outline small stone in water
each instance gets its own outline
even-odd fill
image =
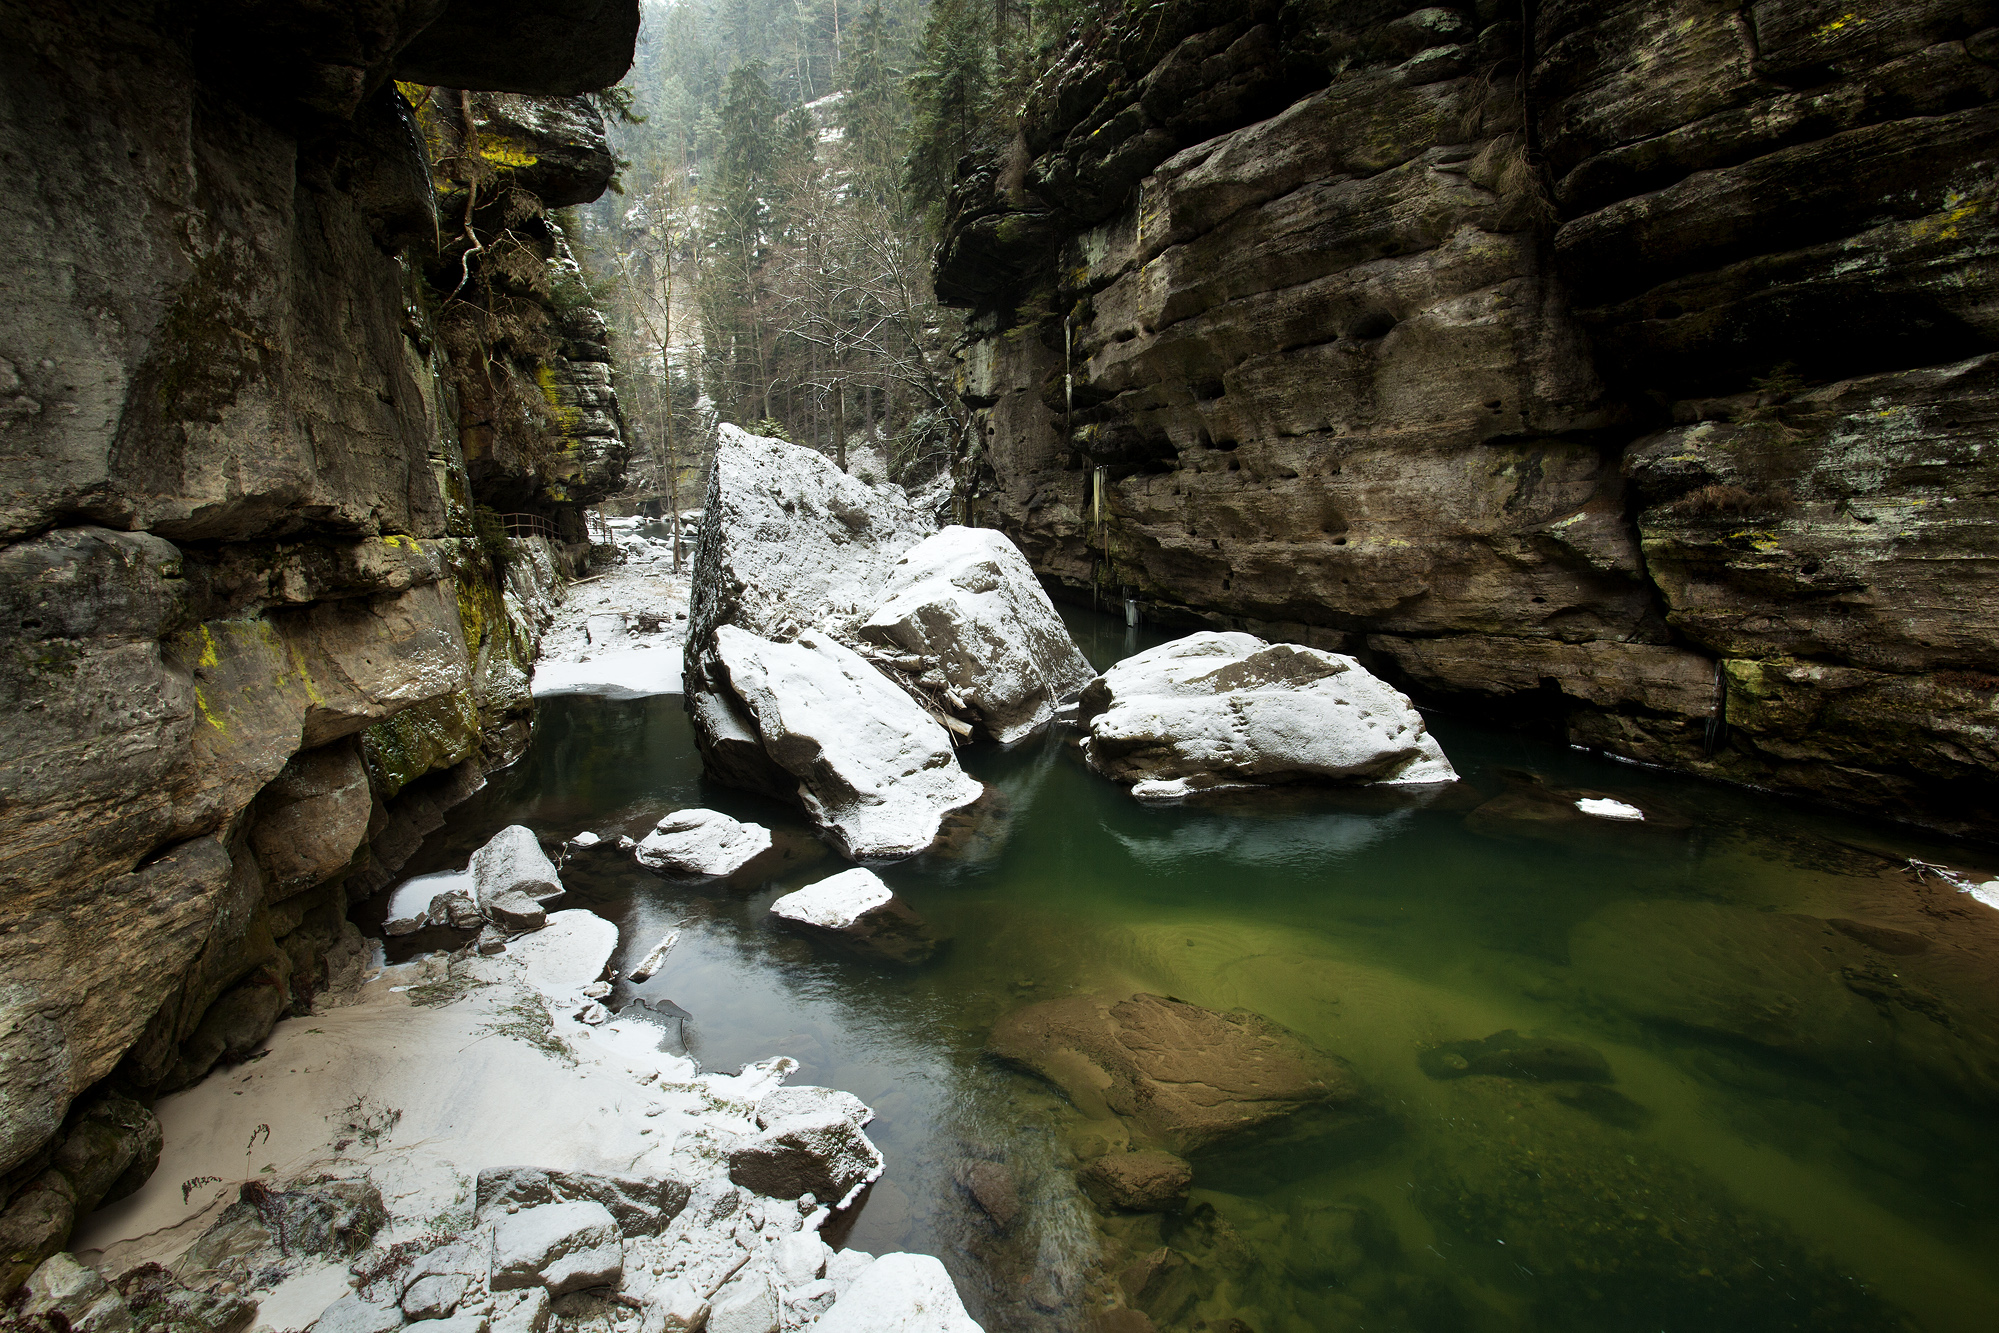
[[[1645,817],[1642,810],[1627,803],[1608,798],[1583,798],[1575,801],[1576,808],[1586,814],[1602,818],[1626,821],[1643,821]]]

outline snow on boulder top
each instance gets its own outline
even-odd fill
[[[829,930],[845,930],[866,913],[888,903],[894,894],[871,870],[856,867],[778,898],[771,906],[772,915]]]
[[[940,674],[942,686],[962,700],[971,717],[1002,743],[1018,739],[1050,719],[1060,704],[1078,694],[1096,674],[1073,641],[1049,597],[1014,542],[999,531],[951,525],[904,553],[886,575],[885,598],[856,630],[861,638],[924,659],[922,670]]]
[[[1158,793],[1177,780],[1189,791],[1226,784],[1307,781],[1412,784],[1454,781],[1458,777],[1410,701],[1345,655],[1292,645],[1267,643],[1246,633],[1197,633],[1125,659],[1092,683],[1081,697],[1087,760],[1101,774]]]
[[[717,625],[732,624],[764,637],[786,637],[819,621],[830,610],[857,610],[897,560],[934,530],[895,488],[876,488],[844,473],[816,451],[723,425],[718,428],[718,445],[697,540],[689,617],[688,692],[699,690],[700,655]]]
[[[1642,821],[1646,817],[1640,808],[1611,798],[1581,798],[1574,802],[1575,807],[1583,813],[1602,818],[1624,821]]]
[[[539,901],[559,896],[564,890],[555,868],[531,830],[522,825],[512,825],[503,829],[473,854],[470,868],[481,908],[509,890],[518,890]]]
[[[935,839],[945,814],[979,799],[984,787],[961,771],[944,727],[853,651],[820,633],[805,633],[792,643],[775,643],[730,625],[715,631],[713,653],[723,684],[742,705],[768,759],[795,778],[805,810],[855,859],[893,858],[920,853]]]
[[[687,875],[727,876],[773,845],[769,830],[758,824],[739,822],[715,810],[689,809],[667,814],[635,848],[636,860],[649,868]]]

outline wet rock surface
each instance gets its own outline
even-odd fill
[[[1223,1014],[1159,996],[1140,994],[1125,998],[1076,996],[1034,1004],[1005,1016],[994,1028],[987,1046],[995,1055],[1032,1071],[1056,1085],[1085,1115],[1123,1117],[1136,1129],[1184,1156],[1292,1127],[1284,1122],[1306,1112],[1324,1113],[1357,1107],[1364,1097],[1358,1078],[1342,1059],[1316,1050],[1295,1034],[1246,1010]]]

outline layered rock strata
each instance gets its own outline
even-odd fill
[[[1126,590],[1154,616],[1354,653],[1425,701],[1549,727],[1579,745],[1974,834],[1999,824],[1992,723],[1999,700],[1999,526],[1989,434],[1995,399],[1993,168],[1999,8],[1924,0],[1875,13],[1829,3],[1357,4],[1198,1],[1145,9],[1083,35],[1028,100],[1015,142],[964,164],[936,274],[941,295],[971,308],[962,390],[985,435],[958,468],[971,519],[1007,531],[1053,585]]]
[[[0,671],[0,878],[6,896],[0,938],[0,1098],[10,1130],[0,1157],[11,1262],[32,1264],[61,1243],[90,1190],[70,1189],[69,1211],[44,1209],[79,1125],[57,1137],[72,1099],[107,1080],[140,1094],[179,1086],[255,1049],[276,1019],[354,981],[363,948],[345,913],[350,899],[383,887],[423,835],[524,739],[531,657],[564,551],[480,520],[466,387],[475,364],[443,334],[458,311],[424,260],[451,234],[410,99],[447,61],[403,56],[431,23],[481,7],[426,2],[335,11],[316,5],[71,6],[7,0],[0,66],[0,155],[12,165],[0,225],[14,252],[0,314],[0,595],[7,614]],[[617,486],[618,451],[560,429],[565,392],[615,422],[594,393],[589,320],[557,308],[559,237],[542,225],[548,206],[517,180],[515,232],[545,238],[511,289],[467,260],[473,286],[543,310],[549,335],[547,457],[530,496],[507,506],[549,515]],[[470,87],[573,92],[628,62],[635,4],[597,5],[626,35],[553,30],[538,6],[510,4],[447,62]],[[603,188],[611,167],[593,111],[577,103],[572,198]],[[534,80],[511,78],[530,39]]]

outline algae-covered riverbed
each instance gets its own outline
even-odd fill
[[[1123,1305],[1167,1329],[1256,1330],[1987,1330],[1999,1317],[1999,1153],[1999,914],[1905,863],[1967,855],[1899,832],[1442,720],[1433,725],[1468,784],[1425,802],[1363,793],[1269,792],[1206,805],[1147,807],[1087,771],[1063,731],[961,757],[995,794],[938,849],[880,873],[952,942],[923,968],[895,971],[826,953],[766,922],[773,897],[844,868],[794,812],[704,782],[679,698],[544,700],[532,750],[428,843],[411,873],[457,862],[501,825],[522,821],[545,835],[641,833],[668,808],[704,805],[779,831],[778,870],[741,882],[674,883],[604,851],[564,867],[571,899],[619,922],[621,972],[676,926],[682,941],[659,976],[613,994],[685,1010],[688,1048],[713,1069],[780,1053],[801,1061],[797,1080],[846,1088],[870,1102],[889,1171],[851,1222],[847,1245],[939,1254],[987,1329],[1143,1328]],[[1180,1213],[1104,1216],[1076,1192],[1073,1166],[1129,1140],[1117,1121],[1091,1121],[1048,1087],[983,1055],[991,1025],[1010,1010],[1054,995],[1144,992],[1263,1015],[1350,1062],[1368,1089],[1366,1112],[1346,1132],[1306,1143],[1197,1159],[1190,1202]],[[1548,816],[1570,790],[1604,793],[1654,810],[1648,827]],[[1142,643],[1106,619],[1072,615],[1079,641],[1100,667]]]

